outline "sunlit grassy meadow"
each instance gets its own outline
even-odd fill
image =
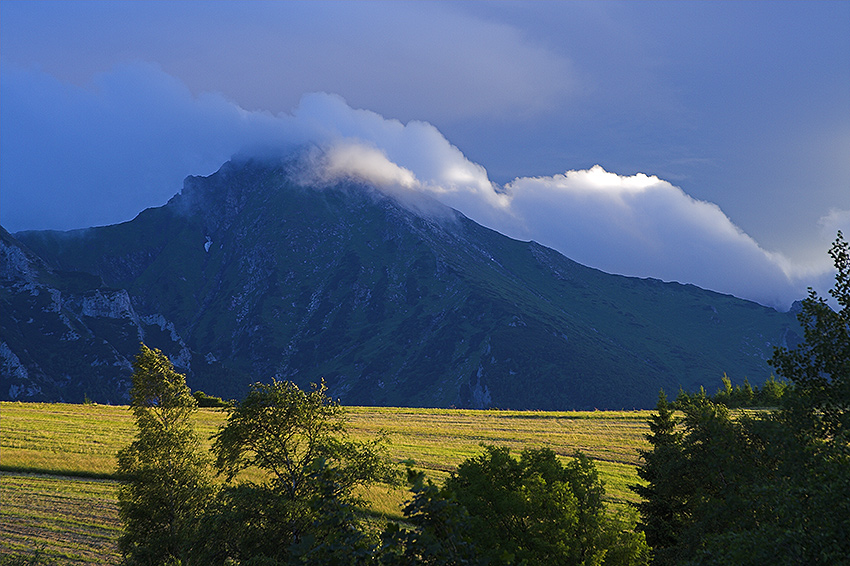
[[[119,559],[115,544],[120,528],[117,512],[116,452],[131,441],[136,431],[130,410],[125,406],[20,403],[0,402],[0,497],[3,523],[0,527],[0,553],[40,552],[46,558],[68,563],[115,563]],[[383,431],[388,436],[390,456],[397,461],[411,460],[433,480],[439,483],[463,460],[481,451],[481,444],[506,445],[516,452],[526,448],[548,447],[565,458],[580,450],[595,460],[606,489],[608,502],[617,509],[636,499],[626,486],[637,481],[638,449],[645,447],[647,411],[613,412],[558,412],[352,407],[347,409],[351,437],[366,440]],[[405,489],[375,487],[364,493],[376,514],[400,517],[400,506],[408,495]],[[207,443],[226,417],[220,409],[200,409],[196,416],[196,429]]]
[[[29,555],[31,560],[37,554],[42,561],[35,563],[88,564],[117,564],[120,560],[116,542],[121,530],[117,509],[117,482],[110,480],[62,476],[2,472],[0,479],[0,553]]]

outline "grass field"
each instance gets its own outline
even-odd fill
[[[0,553],[40,552],[46,559],[65,564],[118,563],[115,541],[120,531],[114,476],[117,451],[131,441],[136,431],[129,408],[99,405],[42,404],[4,402],[0,404],[0,500],[2,504],[0,532]],[[606,489],[608,502],[616,508],[636,499],[626,486],[637,481],[638,449],[645,447],[646,420],[650,412],[564,412],[496,411],[355,407],[347,409],[350,433],[354,438],[369,439],[383,429],[389,436],[391,457],[398,461],[410,459],[431,478],[439,483],[463,460],[481,451],[481,443],[507,446],[516,451],[526,448],[548,447],[566,458],[580,450],[595,460]],[[367,494],[376,513],[397,517],[407,491],[374,488]],[[207,440],[224,421],[225,414],[218,409],[199,409],[196,418],[196,430]]]
[[[120,560],[116,542],[121,530],[117,509],[117,481],[76,477],[2,472],[0,476],[0,552],[7,554],[39,555],[43,563],[80,564],[117,564]]]

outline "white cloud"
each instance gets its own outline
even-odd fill
[[[406,189],[414,189],[419,184],[414,174],[409,170],[390,161],[382,151],[364,144],[347,140],[330,146],[321,157],[321,174],[331,178],[350,177],[373,184],[381,188],[399,187]]]
[[[432,191],[443,193],[464,192],[472,191],[484,196],[490,192],[491,186],[484,168],[467,160],[460,150],[448,142],[444,136],[431,124],[420,121],[411,121],[405,124],[393,119],[387,119],[372,111],[353,109],[339,96],[323,93],[314,93],[303,96],[291,119],[284,116],[287,126],[306,133],[313,140],[329,145],[342,144],[350,149],[354,143],[361,142],[369,144],[380,149],[387,159],[402,166],[407,163],[413,164],[418,175],[430,185]]]
[[[514,238],[536,240],[581,263],[614,273],[679,281],[747,298],[779,308],[787,308],[792,301],[803,296],[804,287],[795,281],[794,267],[784,256],[764,250],[729,219],[716,204],[694,199],[667,181],[644,174],[621,176],[598,167],[547,177],[519,177],[500,190],[489,181],[485,169],[469,161],[432,126],[421,122],[400,123],[371,112],[349,109],[340,98],[327,95],[311,95],[302,99],[302,106],[294,113],[295,119],[307,118],[314,129],[327,135],[325,174],[335,178],[350,176],[384,187],[402,187],[423,192],[478,222]]]
[[[754,240],[745,234],[714,204],[694,199],[669,182],[647,175],[620,176],[596,166],[589,170],[568,172],[553,177],[516,179],[505,188],[511,196],[511,211],[526,222],[514,236],[533,238],[580,262],[609,272],[683,282],[748,298],[773,306],[786,307],[799,295],[798,289],[789,279],[776,255],[763,250]]]

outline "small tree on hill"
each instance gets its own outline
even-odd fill
[[[193,528],[212,492],[208,471],[208,461],[199,449],[199,441],[190,420],[196,409],[196,402],[186,385],[184,376],[176,372],[167,357],[160,350],[152,350],[143,344],[135,360],[130,395],[132,409],[138,430],[135,440],[118,453],[118,472],[124,481],[119,490],[119,514],[124,523],[124,531],[118,542],[126,564],[151,565],[178,563],[185,560],[191,544]]]

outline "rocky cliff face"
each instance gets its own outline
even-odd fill
[[[0,367],[3,379],[0,398],[11,400],[44,400],[81,401],[86,397],[104,402],[127,402],[132,354],[156,327],[138,315],[126,290],[105,287],[99,277],[89,274],[54,270],[3,230],[0,234],[0,297],[2,340],[0,344]],[[152,340],[167,351],[179,354],[185,347],[176,335],[176,340]]]
[[[547,409],[644,407],[653,404],[659,389],[715,387],[723,373],[760,382],[770,371],[765,362],[775,344],[795,336],[794,316],[694,287],[608,275],[582,266],[538,244],[508,239],[432,202],[408,206],[357,182],[321,188],[299,186],[286,164],[231,162],[209,178],[188,178],[183,191],[162,208],[146,210],[130,223],[69,233],[34,232],[15,234],[35,255],[7,260],[3,291],[23,302],[35,280],[43,303],[21,302],[21,313],[46,308],[57,321],[81,336],[94,336],[107,326],[118,334],[108,341],[116,358],[97,367],[114,367],[113,380],[127,379],[127,366],[141,339],[164,350],[189,376],[190,386],[221,396],[241,396],[249,382],[277,377],[307,385],[324,377],[332,393],[347,403],[400,405],[535,408]],[[23,338],[9,347],[8,374],[35,367],[21,356],[29,347]],[[67,271],[90,281],[72,294],[56,278]],[[15,257],[27,251],[4,240]],[[52,367],[42,373],[52,379],[61,372]]]

